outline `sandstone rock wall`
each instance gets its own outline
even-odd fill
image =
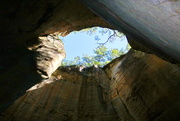
[[[40,82],[47,78],[49,78],[54,71],[58,68],[61,63],[62,59],[65,57],[64,46],[61,41],[60,39],[54,37],[52,40],[52,36],[44,37],[46,36],[42,37],[38,37],[40,38],[34,41],[38,41],[36,43],[32,43],[26,48],[7,54],[5,52],[4,58],[0,59],[1,63],[3,61],[5,65],[2,66],[0,72],[1,72],[0,77],[1,88],[0,89],[0,112],[6,108],[18,98],[25,93],[27,89]],[[5,60],[7,59],[13,59],[11,60]]]
[[[16,99],[20,96],[25,93],[25,91],[45,78],[49,78],[54,70],[59,66],[60,62],[64,56],[64,53],[60,52],[62,48],[56,41],[51,43],[51,38],[50,36],[47,42],[38,40],[41,39],[45,39],[46,36],[55,32],[59,35],[64,36],[68,34],[72,31],[79,30],[89,27],[96,26],[100,26],[112,28],[112,26],[86,8],[79,0],[27,0],[23,1],[19,0],[1,0],[0,5],[0,85],[1,83],[0,92],[0,112],[12,103]]]
[[[147,54],[137,51],[131,51],[125,56],[117,59],[113,61],[108,65],[104,68],[107,72],[108,76],[111,80],[110,85],[111,100],[114,108],[117,113],[120,120],[125,121],[176,121],[180,120],[179,114],[180,114],[180,73],[180,66],[169,63],[155,56],[156,55]]]
[[[90,11],[78,0],[2,0],[0,3],[0,82],[0,113],[6,109],[1,115],[1,120],[50,120],[94,120],[101,121],[110,120],[129,121],[133,120],[142,121],[179,121],[179,87],[180,75],[179,65],[174,65],[160,59],[156,56],[137,52],[132,52],[114,61],[104,68],[108,76],[108,80],[102,70],[91,69],[99,74],[96,75],[90,71],[80,72],[76,70],[71,70],[59,68],[60,72],[57,70],[52,77],[51,75],[57,68],[65,55],[62,49],[62,44],[52,38],[52,36],[46,37],[49,34],[56,32],[60,35],[65,35],[72,31],[94,26],[113,27],[105,22],[99,17]],[[180,59],[179,38],[179,24],[179,0],[141,0],[137,1],[127,0],[80,0],[86,2],[89,8],[103,17],[117,28],[127,34],[130,39],[129,41],[134,48],[153,53],[171,62],[178,63]],[[15,102],[14,101],[25,93],[28,89],[38,83],[40,83],[32,88],[22,97]],[[6,108],[12,105],[9,109]]]
[[[4,112],[1,115],[0,120],[6,121],[11,120],[15,120],[22,121],[26,120],[33,121],[37,120],[42,121],[52,120],[55,121],[82,121],[86,120],[91,121],[178,121],[180,112],[180,88],[179,90],[180,82],[180,69],[179,65],[172,64],[161,59],[153,55],[131,50],[127,55],[124,55],[114,60],[109,64],[102,68],[94,66],[89,68],[81,66],[75,66],[59,67],[50,78],[34,86],[26,92],[27,93],[20,98]]]
[[[20,98],[7,110],[2,114],[0,120],[6,121],[10,120],[25,121],[50,121],[48,120],[57,121],[86,121],[84,120],[91,121],[116,121],[116,115],[114,111],[110,101],[109,88],[109,80],[103,70],[99,68],[93,67],[89,68],[70,66],[72,67],[62,67],[58,68],[51,78],[41,83],[36,85],[30,89],[28,91],[25,95]]]

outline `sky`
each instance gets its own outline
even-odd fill
[[[100,38],[99,42],[101,43],[106,41],[110,35],[109,33],[101,35],[103,34],[99,33],[99,30],[101,30],[101,28],[98,28],[96,33],[95,31],[95,33],[91,35],[87,33],[87,31],[72,32],[68,35],[64,37],[59,37],[63,40],[66,53],[66,60],[72,60],[76,57],[78,56],[82,57],[84,55],[88,55],[90,56],[94,54],[93,51],[98,45],[96,40],[95,39],[96,35],[97,36]],[[107,43],[106,46],[109,49],[118,48],[120,50],[122,48],[126,48],[127,42],[126,37],[124,36],[120,38],[118,37],[112,42]]]

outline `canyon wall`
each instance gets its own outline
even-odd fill
[[[3,57],[5,57],[0,60],[6,60],[3,65],[1,69],[0,79],[1,83],[0,94],[0,112],[2,111],[10,105],[18,98],[25,93],[27,89],[28,89],[34,85],[50,77],[53,72],[60,66],[62,59],[64,59],[65,55],[64,46],[60,39],[58,37],[51,35],[46,36],[37,38],[36,43],[31,44],[26,48],[14,51],[8,54],[9,53],[4,53]],[[10,59],[12,60],[7,60],[5,59]]]
[[[92,12],[82,3],[78,0],[27,0],[23,1],[19,0],[2,0],[0,3],[0,81],[1,85],[0,90],[0,113],[14,102],[14,101],[25,93],[27,89],[49,77],[54,70],[59,66],[61,61],[65,54],[64,53],[60,42],[52,40],[51,35],[59,35],[64,36],[68,34],[72,31],[80,30],[89,27],[97,26],[101,26],[105,27],[112,28],[112,26],[96,15]]]
[[[150,54],[146,54],[139,51],[130,51],[125,57],[121,57],[113,61],[108,65],[103,68],[107,73],[109,78],[111,79],[110,86],[111,100],[114,108],[118,115],[121,120],[120,121],[161,121],[178,121],[180,118],[179,116],[180,112],[180,87],[179,89],[180,83],[180,66],[178,65],[172,64],[161,59],[154,55]]]
[[[2,0],[0,3],[0,82],[0,112],[2,121],[11,120],[43,120],[75,120],[117,121],[129,121],[133,120],[140,121],[178,121],[180,112],[179,94],[180,68],[179,64],[180,56],[179,42],[180,30],[179,18],[180,0],[140,0],[136,1],[128,0],[37,0]],[[125,33],[132,48],[153,54],[147,54],[137,51],[130,51],[128,54],[116,59],[103,68],[97,67],[88,68],[80,67],[59,67],[62,59],[66,56],[63,49],[63,45],[56,35],[60,35],[64,36],[73,31],[79,30],[94,26],[98,26],[116,29]]]
[[[87,120],[92,121],[116,121],[116,114],[113,109],[110,98],[109,91],[109,80],[107,76],[103,70],[94,66],[90,68],[86,68],[82,66],[71,66],[69,67],[59,67],[53,74],[50,79],[48,79],[40,83],[29,89],[25,95],[20,98],[8,109],[1,116],[0,120],[5,121],[11,120],[24,121],[46,121],[50,120],[55,121],[83,121]]]
[[[22,121],[26,120],[33,121],[37,120],[42,121],[52,120],[55,121],[82,121],[86,120],[93,121],[179,121],[180,107],[180,69],[179,65],[172,64],[161,59],[154,55],[144,53],[137,51],[131,50],[126,54],[114,60],[109,64],[102,68],[97,66],[90,67],[78,66],[74,66],[60,67],[54,72],[50,78],[36,85],[31,88],[11,106],[4,112],[2,114],[0,119],[4,121],[15,120]]]

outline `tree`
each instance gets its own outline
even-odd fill
[[[113,42],[113,41],[117,39],[115,38],[120,38],[124,36],[124,34],[123,33],[118,31],[119,30],[113,30],[109,28],[97,27],[94,27],[90,28],[82,29],[81,32],[85,32],[90,35],[95,35],[95,37],[94,37],[97,42],[97,44],[102,45],[104,45],[108,43],[109,42]],[[106,35],[110,35],[109,36],[106,41],[102,42],[100,42],[101,38],[97,35],[97,33],[103,35],[108,34]],[[76,33],[79,31],[74,31],[74,33]]]
[[[94,54],[96,55],[91,56],[87,55],[83,55],[83,57],[81,58],[78,56],[73,59],[75,60],[63,60],[62,62],[62,66],[76,65],[80,65],[89,66],[87,67],[94,65],[103,66],[107,64],[112,60],[118,57],[126,52],[128,48],[119,50],[117,49],[112,49],[108,50],[108,48],[106,46],[102,45],[98,46],[94,51]]]
[[[128,49],[129,51],[130,47],[128,44],[127,47],[125,49],[121,49],[121,50],[115,48],[110,50],[106,47],[107,44],[112,42],[119,38],[120,41],[124,40],[120,38],[124,37],[124,34],[116,30],[114,30],[107,28],[97,27],[93,27],[91,28],[87,28],[80,31],[74,31],[73,33],[81,32],[85,33],[89,35],[94,35],[95,42],[96,40],[97,42],[97,46],[95,50],[94,48],[94,55],[92,56],[86,55],[88,54],[83,55],[83,57],[78,57],[80,56],[75,57],[74,60],[63,60],[62,64],[63,66],[72,65],[84,65],[90,67],[88,66],[96,65],[103,66],[110,62],[112,60],[118,57],[122,54],[124,54]],[[104,40],[106,41],[104,41],[100,38],[104,35],[107,35],[107,39]],[[62,37],[61,39],[63,39]]]

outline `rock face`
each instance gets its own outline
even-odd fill
[[[180,120],[180,90],[180,66],[169,63],[153,55],[140,52],[135,52],[131,51],[124,57],[122,57],[113,61],[103,69],[107,72],[109,78],[111,79],[110,86],[111,100],[114,108],[118,115],[120,121],[135,121],[133,120],[140,121],[176,121]]]
[[[132,46],[139,50],[145,50],[141,48],[145,48],[149,51],[157,55],[162,58],[175,63],[176,62],[180,63],[180,47],[179,49],[180,43],[180,1],[178,0],[140,0],[136,1],[130,0],[92,0],[81,0],[93,11],[113,25],[119,30],[123,32],[130,37],[132,41],[135,41],[135,46],[131,41]]]
[[[180,107],[180,69],[179,65],[172,64],[168,62],[180,63],[180,56],[179,40],[180,36],[179,11],[180,0],[123,0],[22,0],[1,0],[0,5],[0,87],[0,112],[2,121],[10,120],[27,121],[25,120],[33,121],[38,120],[43,121],[47,120],[70,121],[82,121],[86,120],[93,121],[132,121],[179,121]],[[137,51],[133,52],[131,51],[126,55],[122,56],[103,68],[99,68],[65,67],[58,67],[65,55],[63,45],[53,33],[64,36],[74,30],[78,30],[94,26],[98,26],[118,29],[125,33],[128,37],[129,41],[133,48],[146,52],[155,54],[169,62],[164,61],[154,55],[142,53]],[[87,8],[87,7],[102,17],[101,19]],[[105,22],[102,18],[111,23],[112,25]],[[86,7],[81,1],[82,1],[88,6]]]
[[[40,82],[45,78],[49,78],[52,72],[56,69],[64,55],[58,50],[61,50],[61,46],[59,49],[59,44],[54,45],[47,41],[40,42],[39,38],[40,39],[45,39],[46,36],[55,32],[56,32],[60,35],[64,36],[71,32],[71,31],[84,29],[85,28],[95,26],[100,26],[112,28],[112,26],[108,24],[103,20],[85,7],[79,0],[28,0],[24,1],[18,0],[2,0],[0,3],[0,68],[0,85],[1,83],[0,91],[0,112],[12,103],[16,99],[20,96],[25,93],[25,91],[34,85]],[[47,45],[40,46],[45,43]]]
[[[20,96],[25,93],[27,89],[40,82],[47,78],[49,78],[54,71],[58,68],[61,63],[62,59],[65,57],[64,46],[61,41],[61,40],[52,35],[50,35],[46,37],[38,37],[40,38],[36,40],[36,43],[30,44],[29,43],[29,47],[19,50],[16,51],[8,55],[4,56],[8,58],[15,59],[6,62],[6,66],[2,66],[1,71],[0,80],[3,86],[0,89],[0,113],[5,108],[8,106]],[[10,61],[14,61],[13,63],[9,63],[7,62],[12,62]],[[1,59],[6,61],[6,58]]]
[[[37,52],[38,53],[36,58],[37,60],[37,70],[42,76],[42,77],[46,78],[50,78],[52,73],[61,65],[61,61],[65,58],[65,54],[64,47],[63,43],[61,41],[58,36],[54,35],[49,35],[46,37],[39,37],[40,43],[39,45],[35,45],[35,47],[33,46],[28,48]]]
[[[102,69],[94,67],[89,68],[85,68],[81,66],[79,67],[75,67],[62,67],[58,68],[51,78],[33,87],[23,96],[16,101],[3,115],[0,119],[4,121],[12,120],[23,121],[37,121],[35,120],[41,121],[45,121],[49,120],[56,121],[83,121],[87,120],[96,121],[116,121],[116,116],[110,101],[109,88],[109,82],[110,82],[105,73]]]
[[[25,95],[20,98],[9,108],[2,114],[0,119],[4,121],[14,120],[23,121],[27,120],[32,121],[38,120],[41,121],[51,120],[56,121],[82,121],[86,120],[93,121],[135,121],[133,120],[142,121],[179,121],[180,107],[179,102],[180,98],[179,93],[180,95],[180,67],[169,63],[153,55],[140,52],[135,52],[131,50],[128,54],[116,59],[102,69],[102,68],[94,66],[90,68],[86,68],[82,66],[59,67],[53,74],[50,79],[36,85],[27,91]]]
[[[0,45],[1,51],[4,50],[25,47],[27,43],[27,42],[31,42],[35,37],[38,37],[44,35],[52,34],[56,32],[60,32],[58,33],[63,36],[68,34],[72,31],[79,30],[89,27],[96,26],[113,27],[112,26],[108,24],[99,17],[86,8],[79,0],[65,0],[67,1],[61,0],[32,0],[21,1],[19,0],[3,0],[1,1],[0,10],[0,24],[1,28],[0,37],[2,44]],[[8,48],[4,46],[4,45],[8,45]]]

